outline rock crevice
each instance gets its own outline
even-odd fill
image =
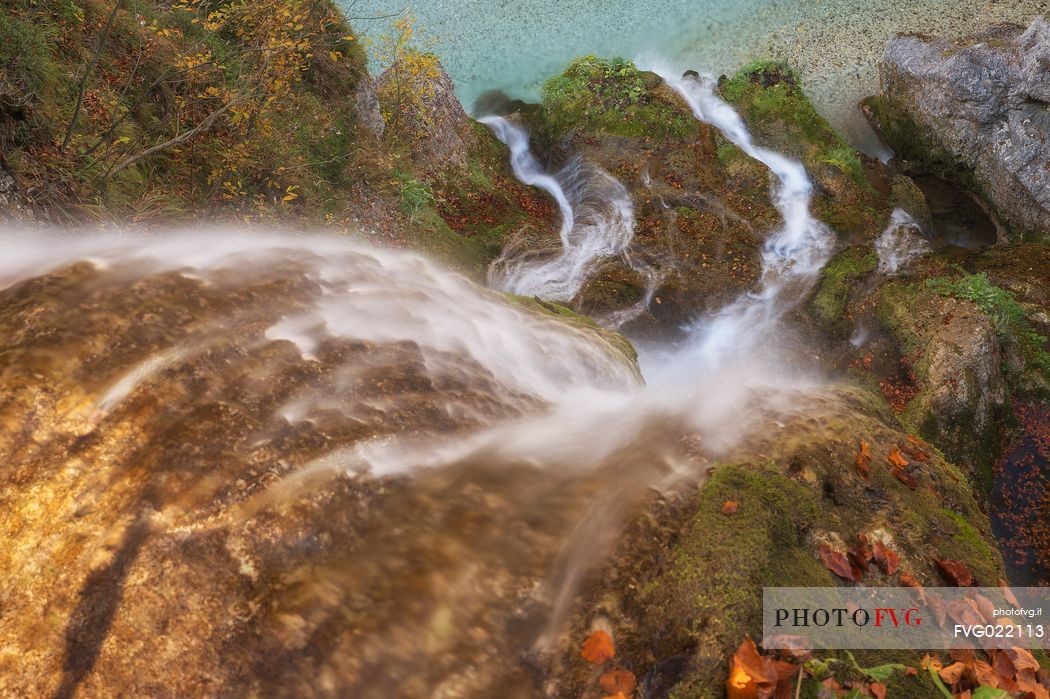
[[[968,39],[957,42],[917,35],[901,35],[888,42],[881,65],[882,93],[872,112],[880,128],[902,159],[918,162],[975,189],[985,197],[1016,238],[1050,236],[1050,21],[1040,16],[1026,30],[1016,25],[1000,25]]]

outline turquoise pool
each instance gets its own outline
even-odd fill
[[[1025,23],[1044,9],[1043,1],[903,0],[738,0],[731,2],[712,0],[540,0],[525,2],[513,0],[358,0],[350,12],[356,16],[395,12],[405,9],[413,13],[421,40],[437,53],[457,85],[458,94],[468,109],[479,93],[494,88],[525,99],[537,99],[544,79],[560,71],[575,56],[591,53],[632,58],[642,54],[661,56],[676,66],[714,73],[730,72],[753,58],[786,58],[803,72],[807,90],[819,109],[855,143],[871,150],[870,134],[860,121],[855,105],[860,98],[877,90],[876,62],[886,39],[900,30],[961,35],[994,22],[1010,20]],[[371,37],[389,30],[391,20],[355,21],[355,26]]]

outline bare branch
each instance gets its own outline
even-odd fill
[[[163,150],[176,146],[197,135],[207,130],[224,114],[234,107],[242,99],[238,97],[230,101],[214,112],[209,115],[195,127],[168,140],[150,147],[123,160],[107,174],[110,178],[130,166]]]
[[[82,105],[88,82],[91,73],[98,62],[117,14],[123,3],[123,0],[116,0],[101,34],[94,54],[85,69],[80,82],[74,111],[60,149],[65,150],[68,146],[74,132]]]

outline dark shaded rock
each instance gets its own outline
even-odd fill
[[[901,35],[888,42],[881,66],[882,97],[868,105],[871,117],[903,159],[917,161],[980,192],[1010,229],[1012,237],[1050,235],[1050,42],[1050,24],[1044,16],[1035,20],[1027,30],[1015,25],[1002,25],[960,42],[914,35]]]

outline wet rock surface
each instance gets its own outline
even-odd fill
[[[578,654],[582,639],[597,625],[614,633],[618,664],[638,676],[641,696],[700,695],[724,683],[727,655],[745,632],[757,637],[762,585],[838,585],[816,552],[874,532],[892,542],[904,565],[893,574],[865,568],[868,584],[899,584],[905,573],[930,586],[944,582],[933,560],[961,560],[984,585],[1004,574],[973,472],[993,461],[1004,436],[1001,413],[1039,358],[985,306],[927,288],[925,280],[981,270],[1022,304],[1027,329],[1046,321],[1047,248],[1034,243],[925,254],[891,279],[879,271],[874,242],[896,205],[924,223],[937,215],[914,182],[848,149],[809,105],[796,78],[781,65],[764,65],[722,81],[720,94],[742,113],[757,142],[800,159],[815,183],[814,214],[839,233],[839,249],[796,318],[804,328],[779,342],[842,371],[833,383],[782,396],[749,395],[747,429],[728,453],[693,426],[662,414],[644,425],[644,436],[589,470],[575,468],[619,429],[613,418],[597,440],[571,433],[580,458],[554,468],[495,445],[441,469],[365,474],[339,467],[389,440],[416,440],[420,464],[468,442],[480,427],[543,412],[543,399],[508,387],[456,343],[435,353],[421,338],[325,337],[325,322],[267,331],[343,290],[312,267],[327,255],[282,258],[203,279],[191,266],[144,275],[140,263],[104,268],[83,261],[0,286],[0,454],[8,465],[0,492],[0,564],[20,584],[0,589],[0,695],[127,696],[599,697],[598,671]],[[571,306],[605,322],[653,297],[624,327],[648,338],[678,337],[684,324],[756,287],[762,242],[779,224],[769,171],[693,115],[653,73],[581,65],[542,106],[515,104],[551,169],[583,156],[624,182],[638,214],[634,243],[623,255],[608,257]],[[405,147],[418,170],[399,174],[397,197],[361,214],[379,241],[416,245],[478,276],[511,243],[539,255],[557,247],[557,210],[546,196],[513,181],[505,148],[461,111],[443,72],[433,89],[415,83],[418,111],[380,112],[387,141]],[[549,321],[589,340],[629,384],[638,376],[631,344],[562,306],[518,297],[519,323]],[[508,328],[480,333],[467,324],[456,336],[490,348]],[[895,677],[900,696],[931,696],[923,678]],[[382,294],[334,306],[378,309],[369,319],[385,319]],[[872,337],[846,350],[846,339],[861,318]],[[549,424],[527,443],[544,447],[565,426]],[[553,372],[577,352],[560,354],[539,343]],[[465,311],[457,298],[414,318]],[[371,96],[359,93],[359,109],[379,128]],[[382,109],[389,110],[393,77],[378,81]],[[906,471],[891,469],[893,450],[910,449]],[[423,262],[400,270],[400,280],[427,277]],[[867,474],[857,464],[865,442],[874,460]],[[433,288],[397,299],[444,298]],[[367,281],[379,257],[353,270]],[[855,366],[838,366],[829,356],[855,358]],[[358,192],[380,186],[363,176]]]
[[[922,163],[975,188],[990,204],[1018,238],[1025,234],[1043,236],[1050,234],[1050,94],[1047,75],[1050,71],[1050,22],[1041,16],[1026,29],[1015,25],[1001,25],[960,41],[902,34],[888,43],[881,64],[882,95],[873,109],[877,123],[902,158]]]
[[[488,696],[493,682],[521,672],[510,660],[525,652],[547,602],[535,590],[554,564],[558,545],[595,487],[589,478],[552,479],[538,468],[489,473],[485,463],[468,463],[411,479],[341,471],[358,446],[398,436],[452,443],[480,425],[539,409],[543,401],[519,391],[503,392],[498,378],[457,353],[431,353],[415,341],[375,341],[329,336],[307,352],[289,340],[267,335],[283,319],[316,308],[326,284],[315,277],[316,258],[287,250],[276,260],[196,274],[181,270],[147,273],[142,265],[62,265],[0,291],[4,399],[0,405],[0,452],[6,464],[0,496],[0,560],[12,581],[1,590],[0,693],[8,696],[233,695],[305,696],[430,697],[433,687],[452,686],[459,695]],[[496,309],[596,340],[631,373],[630,359],[595,329],[491,295]],[[343,258],[358,282],[377,269],[368,256]],[[413,276],[427,275],[419,260]]]

